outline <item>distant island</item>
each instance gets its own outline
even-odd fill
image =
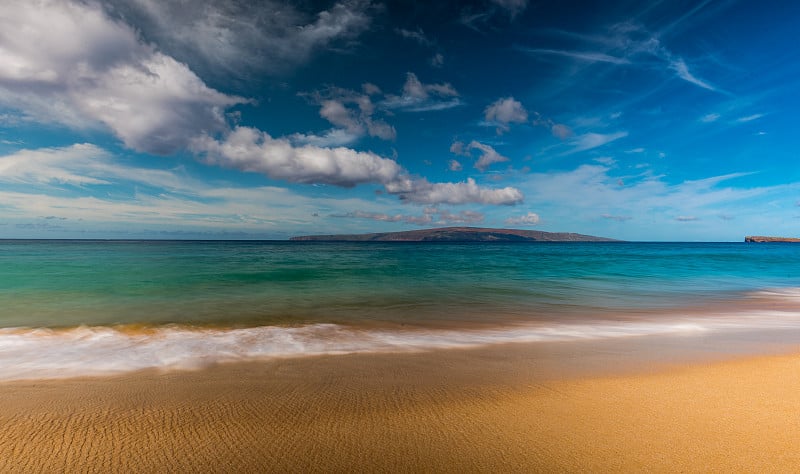
[[[606,238],[573,233],[557,233],[540,231],[509,229],[481,228],[468,227],[448,227],[440,228],[395,232],[358,234],[324,235],[314,235],[291,237],[292,241],[360,242],[531,242],[535,241],[550,242],[609,242],[615,240]]]
[[[782,242],[787,242],[800,243],[800,238],[779,237],[765,236],[745,236],[745,242],[761,243]]]

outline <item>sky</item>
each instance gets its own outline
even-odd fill
[[[229,239],[284,239],[295,235],[397,231],[448,226],[502,227],[589,234],[625,240],[662,241],[741,241],[745,235],[800,236],[800,135],[796,116],[800,107],[800,2],[491,0],[426,2],[349,0],[292,2],[227,0],[2,0],[0,11],[0,238]]]

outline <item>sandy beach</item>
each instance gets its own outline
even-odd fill
[[[631,353],[644,354],[647,341],[628,344],[517,345],[399,355],[344,355],[222,365],[191,372],[162,373],[151,371],[104,378],[0,383],[0,472],[345,472],[360,471],[492,472],[583,471],[740,472],[791,471],[800,465],[800,354],[750,355],[666,357],[662,346],[658,358],[639,357],[631,364]]]

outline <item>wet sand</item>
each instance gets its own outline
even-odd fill
[[[548,344],[496,346],[477,350],[437,351],[417,354],[345,355],[221,365],[192,372],[139,372],[117,377],[0,383],[0,472],[338,472],[371,471],[479,472],[626,471],[631,472],[794,471],[800,463],[800,354],[760,356],[684,350],[689,344],[662,338],[659,343],[644,339],[624,343]]]

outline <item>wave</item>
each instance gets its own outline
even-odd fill
[[[313,324],[295,327],[265,326],[246,328],[201,328],[186,326],[135,328],[130,327],[84,326],[66,329],[22,328],[0,328],[0,380],[44,379],[110,375],[145,369],[188,370],[227,362],[355,353],[415,352],[442,349],[468,348],[492,344],[582,340],[670,334],[691,334],[724,329],[769,328],[800,328],[800,312],[760,311],[739,314],[705,314],[701,317],[652,317],[643,320],[603,321],[541,325],[522,325],[491,329],[368,329],[332,324]]]

